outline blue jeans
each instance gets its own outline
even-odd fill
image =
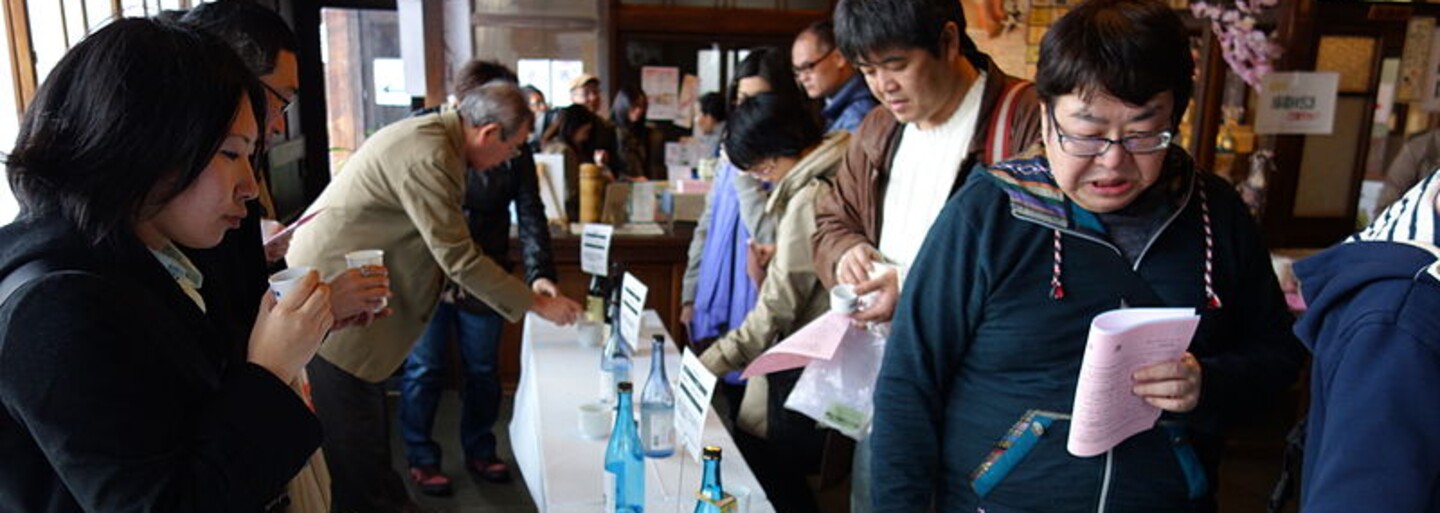
[[[441,302],[427,328],[405,362],[398,411],[399,426],[410,466],[441,465],[441,449],[431,436],[435,414],[440,397],[448,336],[452,330],[456,333],[464,368],[465,382],[461,397],[462,402],[460,431],[462,446],[467,460],[496,458],[496,438],[492,431],[499,412],[501,389],[498,377],[499,342],[504,320],[496,313],[474,314],[460,310],[452,304]]]

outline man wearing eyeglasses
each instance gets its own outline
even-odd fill
[[[515,157],[528,137],[534,118],[519,87],[511,81],[492,81],[461,94],[457,108],[410,118],[388,125],[369,137],[317,199],[310,210],[324,212],[298,229],[286,258],[293,265],[312,266],[325,275],[345,270],[347,252],[369,249],[382,249],[394,293],[389,302],[394,314],[362,327],[333,333],[308,367],[316,412],[326,433],[324,448],[333,473],[336,511],[403,511],[411,506],[403,481],[392,465],[388,432],[391,421],[383,382],[400,368],[437,309],[443,285],[448,280],[483,301],[508,322],[517,322],[529,311],[561,326],[574,322],[581,309],[577,303],[563,297],[540,294],[492,260],[472,236],[463,207],[467,169],[490,170]]]
[[[791,59],[796,80],[811,99],[824,99],[822,114],[827,122],[826,131],[844,130],[854,132],[868,113],[878,104],[867,88],[863,79],[836,48],[833,21],[826,19],[811,24],[798,35],[791,48]]]
[[[875,511],[895,511],[1197,512],[1215,511],[1214,492],[1227,423],[1291,385],[1299,373],[1303,350],[1289,329],[1292,321],[1258,229],[1234,190],[1222,179],[1198,169],[1188,153],[1170,143],[1192,93],[1194,65],[1183,21],[1159,0],[1087,0],[1051,26],[1040,47],[1036,87],[1044,109],[1043,148],[1000,163],[973,177],[941,213],[914,263],[895,317],[876,385],[872,466]],[[1132,307],[1194,308],[1201,323],[1182,354],[1107,369],[1139,407],[1160,417],[1098,456],[1080,457],[1069,453],[1070,419],[1092,319],[1106,311]],[[1103,415],[1118,420],[1114,406]]]

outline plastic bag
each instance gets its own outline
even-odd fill
[[[883,357],[885,339],[867,330],[851,327],[830,360],[814,360],[808,364],[785,403],[786,408],[803,414],[816,420],[820,425],[834,429],[858,441],[868,436],[873,415],[873,399],[878,373]]]

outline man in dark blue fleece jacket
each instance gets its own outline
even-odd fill
[[[1226,424],[1234,410],[1291,384],[1298,374],[1303,350],[1290,332],[1291,319],[1257,229],[1240,200],[1224,181],[1196,170],[1185,150],[1170,144],[1192,90],[1193,63],[1182,23],[1165,4],[1151,0],[1093,0],[1079,5],[1051,28],[1042,44],[1036,82],[1044,113],[1043,151],[995,165],[985,177],[970,180],[939,216],[907,278],[877,385],[874,436],[875,511],[1081,512],[1214,511],[1213,490]],[[1202,321],[1184,357],[1135,372],[1131,392],[1164,411],[1158,426],[1123,441],[1104,455],[1082,459],[1066,452],[1069,416],[1090,322],[1099,313],[1128,306],[1197,307]]]
[[[1308,513],[1363,511],[1421,512],[1440,509],[1440,401],[1434,390],[1440,382],[1440,261],[1437,233],[1436,203],[1440,182],[1433,173],[1384,211],[1371,226],[1337,246],[1295,265],[1309,309],[1294,330],[1314,355],[1310,407],[1302,483],[1302,510]]]

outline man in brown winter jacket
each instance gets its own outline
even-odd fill
[[[958,190],[973,169],[1022,151],[1040,138],[1039,104],[1031,83],[1007,75],[966,36],[964,15],[958,4],[945,0],[846,0],[839,3],[835,16],[837,41],[846,58],[855,63],[884,109],[873,110],[861,124],[840,170],[832,194],[820,200],[817,212],[818,229],[814,237],[816,268],[824,285],[853,284],[860,295],[878,290],[878,299],[854,317],[859,321],[886,322],[892,318],[904,272],[946,200]],[[872,263],[894,263],[897,272],[873,272]]]

